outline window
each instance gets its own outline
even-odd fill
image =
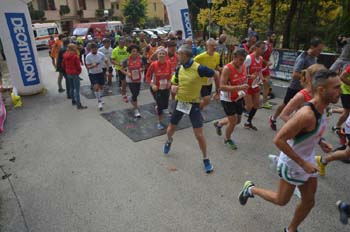
[[[82,10],[86,10],[86,0],[79,0],[78,4],[79,2],[79,9]]]
[[[48,10],[56,10],[55,4],[54,0],[48,0]]]
[[[56,10],[55,4],[54,0],[38,0],[38,9],[41,10]]]
[[[155,13],[157,10],[157,4],[155,3],[153,3],[153,8]]]
[[[101,9],[105,9],[104,0],[98,0],[98,8]]]

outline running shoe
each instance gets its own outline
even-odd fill
[[[87,106],[83,106],[81,103],[77,105],[77,109],[80,110],[89,108]]]
[[[170,150],[173,139],[168,139],[165,144],[163,150],[164,154],[168,154]]]
[[[253,195],[249,193],[249,188],[250,188],[254,186],[255,186],[253,182],[251,181],[246,181],[244,184],[244,185],[239,195],[239,201],[241,205],[245,205],[247,203],[248,199],[248,198],[252,198],[254,197]]]
[[[321,156],[315,156],[316,161],[319,168],[319,175],[321,176],[325,176],[326,174],[326,164],[323,164],[321,161]]]
[[[219,122],[217,121],[215,122],[214,123],[214,127],[216,128],[216,132],[218,136],[221,136],[222,134],[222,126],[219,126]]]
[[[339,211],[340,215],[340,220],[342,224],[347,225],[348,223],[348,219],[350,216],[350,205],[346,203],[341,201],[337,201],[336,204],[337,207]]]
[[[103,106],[102,102],[99,102],[98,105],[99,110],[102,111],[103,110]]]
[[[209,159],[205,159],[203,160],[204,166],[206,173],[211,173],[213,170],[213,166],[210,161]]]
[[[288,230],[289,229],[285,228],[284,227],[283,232],[288,232]],[[299,230],[295,231],[298,232],[298,231]]]
[[[272,107],[272,105],[267,101],[263,104],[262,108],[267,109],[271,109]]]
[[[141,116],[140,111],[137,109],[135,109],[134,112],[134,117],[136,118],[140,118]]]
[[[124,102],[127,103],[128,103],[128,97],[129,96],[125,95],[123,96],[122,97]]]
[[[269,120],[270,126],[271,129],[275,131],[277,130],[276,122],[277,121],[273,119],[273,116],[270,116]]]
[[[244,124],[244,128],[249,129],[253,129],[251,130],[257,131],[258,129],[254,126],[253,125],[251,122],[247,122]]]
[[[65,89],[61,88],[57,90],[59,91],[57,92],[61,93],[65,91]]]
[[[157,125],[157,129],[160,130],[164,130],[165,129],[165,125],[163,123],[159,122]]]
[[[224,140],[224,144],[228,147],[233,150],[237,150],[237,146],[236,145],[232,139],[230,139],[225,141]]]
[[[271,154],[268,155],[269,165],[269,169],[274,172],[276,171],[277,167],[278,159],[279,157],[275,155]]]
[[[245,111],[244,110],[243,114],[245,117],[249,117],[249,112]]]

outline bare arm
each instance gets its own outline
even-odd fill
[[[301,132],[308,132],[314,129],[316,122],[316,120],[312,111],[309,107],[303,107],[289,120],[287,122],[280,130],[275,137],[273,142],[278,148],[294,161],[308,173],[313,173],[319,170],[314,164],[308,162],[303,159],[297,154],[295,152],[292,148],[286,141],[293,138]]]
[[[300,80],[302,77],[301,72],[294,71],[292,75],[292,78],[296,80]]]
[[[288,103],[281,113],[280,118],[285,122],[286,122],[292,117],[293,113],[294,112],[300,108],[303,104],[304,102],[304,98],[303,94],[299,93],[297,93]]]

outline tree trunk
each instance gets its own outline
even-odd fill
[[[269,25],[269,29],[270,31],[274,31],[275,20],[276,14],[277,0],[271,0],[271,13]]]
[[[283,38],[283,42],[282,47],[285,48],[289,48],[290,39],[291,35],[291,27],[294,16],[297,10],[297,4],[298,6],[297,0],[291,0],[291,3],[289,11],[287,15],[284,23]]]

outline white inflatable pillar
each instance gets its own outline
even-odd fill
[[[188,7],[187,0],[162,0],[163,3],[166,7],[171,28],[172,31],[181,30],[184,32],[185,39],[192,37],[194,41],[194,37],[191,24],[190,16]]]
[[[37,52],[32,28],[32,24],[27,4],[31,0],[0,0],[0,36],[6,56],[8,68],[13,86],[17,89],[19,95],[30,95],[38,93],[42,91],[43,87],[39,65]]]

